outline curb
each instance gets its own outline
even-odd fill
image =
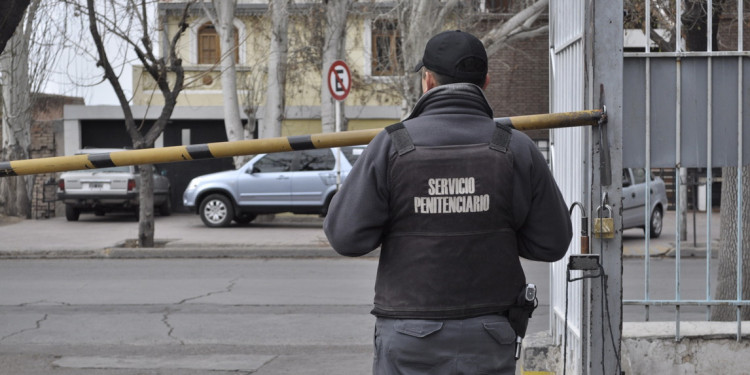
[[[233,246],[205,248],[193,247],[132,248],[115,247],[98,250],[73,250],[69,249],[51,250],[34,250],[0,251],[0,259],[224,259],[283,258],[346,258],[336,253],[331,247],[307,246],[249,246],[245,247],[233,245]],[[377,258],[379,254],[379,248],[361,257],[364,258]]]

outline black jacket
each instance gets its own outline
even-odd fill
[[[543,157],[534,144],[524,133],[513,130],[510,147],[513,156],[513,187],[509,220],[516,237],[514,254],[531,260],[556,261],[564,256],[572,236],[572,229],[567,207]],[[359,256],[376,249],[388,237],[391,220],[389,203],[392,199],[389,184],[389,164],[396,152],[388,135],[383,132],[374,138],[357,162],[331,203],[324,225],[325,232],[333,248],[342,255]],[[492,111],[479,87],[471,84],[451,84],[437,87],[426,93],[416,105],[413,112],[403,123],[416,146],[470,145],[489,142],[495,129]],[[495,272],[523,273],[517,257],[506,264],[514,269],[499,269]]]

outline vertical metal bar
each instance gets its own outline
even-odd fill
[[[710,55],[707,59],[707,148],[707,185],[706,189],[707,199],[706,216],[707,221],[706,252],[706,285],[707,299],[710,299],[710,273],[711,251],[711,210],[712,202],[711,198],[712,190],[712,131],[713,127],[712,116],[713,97],[712,82],[712,58]],[[710,320],[710,313],[711,305],[707,306],[707,320]]]
[[[675,203],[676,213],[675,211],[676,221],[675,242],[676,246],[675,251],[676,253],[675,258],[678,266],[681,250],[680,236],[681,230],[681,201],[680,196],[682,183],[680,170],[681,166],[681,76],[681,58],[677,56],[676,61],[676,132],[675,136],[676,144],[676,157],[675,180]],[[676,340],[679,340],[679,304],[676,307]],[[677,285],[679,285],[679,265],[676,272]],[[679,299],[679,286],[677,288],[677,299]]]
[[[743,201],[742,197],[743,191],[742,181],[743,167],[743,67],[743,58],[740,54],[738,57],[738,133],[737,131],[738,145],[737,180],[737,205],[737,256],[738,260],[737,269],[737,300],[742,301],[742,271],[743,267],[742,260],[743,222],[742,207]],[[738,14],[738,43],[737,50],[742,52],[744,47],[743,38],[744,10],[744,0],[737,0]],[[736,341],[741,341],[742,329],[741,308],[738,304],[736,312],[737,328]]]
[[[743,56],[738,56],[738,154],[737,177],[737,192],[738,196],[737,201],[737,300],[742,301],[742,293],[743,277],[742,273],[743,265],[742,247],[743,239],[743,235],[742,231],[743,225],[743,196],[743,189],[742,183],[743,167],[743,100],[742,90],[743,76]],[[741,306],[738,304],[736,312],[737,326],[737,341],[741,340]],[[742,23],[742,17],[739,22]],[[739,0],[740,4],[743,1]]]
[[[707,52],[713,51],[713,19],[712,21],[713,15],[713,0],[707,0],[707,31],[706,29],[707,36]]]
[[[681,16],[682,12],[681,5],[681,0],[675,1],[676,5],[675,22],[676,26],[675,49],[678,53],[682,51],[681,22]],[[741,1],[743,0],[738,0]]]
[[[650,56],[649,58],[651,41],[650,36],[651,27],[650,6],[650,0],[644,0],[645,4],[645,42],[644,50],[646,54],[645,63],[645,75],[646,79],[645,86],[645,146],[646,173],[650,173],[650,157],[651,147],[650,143],[651,123],[651,110],[650,106],[651,94],[651,80],[650,76],[651,72]],[[645,244],[644,264],[645,280],[645,294],[644,299],[650,300],[650,243],[649,218],[650,196],[649,192],[650,188],[650,178],[647,177],[645,189],[646,199],[645,207],[646,223],[644,230],[645,234],[644,238]],[[650,316],[650,305],[645,305],[645,320],[649,322]]]
[[[743,52],[741,51],[744,46],[744,41],[742,33],[743,31],[742,29],[744,25],[745,21],[745,2],[741,0],[737,0],[737,51]],[[740,66],[742,66],[742,57],[740,57]],[[742,82],[742,80],[739,81]]]
[[[646,209],[644,214],[646,217],[645,222],[646,224],[644,230],[645,234],[644,238],[645,244],[644,264],[645,280],[645,294],[644,298],[649,301],[650,297],[650,217],[649,219],[650,211],[650,176],[650,163],[651,141],[650,137],[651,129],[651,109],[650,104],[651,96],[650,79],[651,71],[650,57],[646,57],[645,76],[646,76],[645,93],[645,150],[646,154],[645,158],[646,162],[645,170],[647,174],[646,180],[645,193],[646,200],[645,205]],[[645,305],[646,321],[649,321],[650,310],[649,305]],[[651,38],[646,38],[648,44]],[[646,46],[648,52],[649,46]]]

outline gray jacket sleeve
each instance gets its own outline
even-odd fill
[[[532,260],[551,262],[556,261],[564,257],[572,237],[572,226],[567,205],[552,175],[544,158],[530,139],[522,133],[514,131],[513,135],[514,141],[512,145],[516,174],[514,180],[514,217],[516,225],[518,250],[520,256]]]
[[[387,160],[391,141],[384,130],[374,138],[359,158],[346,178],[339,191],[332,199],[324,224],[324,231],[331,245],[339,254],[347,256],[359,256],[369,253],[380,245],[388,219]]]

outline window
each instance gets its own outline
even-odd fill
[[[637,184],[645,183],[646,179],[646,173],[645,169],[641,168],[633,168],[632,171],[633,173],[634,183]]]
[[[283,152],[279,153],[274,153],[268,154],[253,164],[253,173],[276,172],[285,172],[290,171],[294,158],[295,152]]]
[[[315,149],[311,150],[301,151],[299,169],[301,171],[329,171],[334,169],[336,161],[330,149]]]
[[[198,64],[215,64],[219,63],[222,55],[221,53],[219,36],[215,28],[212,24],[206,24],[198,30]],[[239,61],[238,34],[236,27],[235,30],[235,41],[234,56],[236,64]]]
[[[399,65],[403,61],[401,55],[402,51],[401,44],[401,39],[399,34],[397,21],[393,20],[377,20],[372,22],[372,33],[371,37],[372,45],[372,76],[391,76],[397,74]]]
[[[485,0],[485,8],[487,12],[494,13],[509,13],[511,10],[512,0]]]
[[[342,146],[341,151],[352,166],[356,162],[364,150],[364,147],[358,146],[346,146],[348,147],[343,147]]]

